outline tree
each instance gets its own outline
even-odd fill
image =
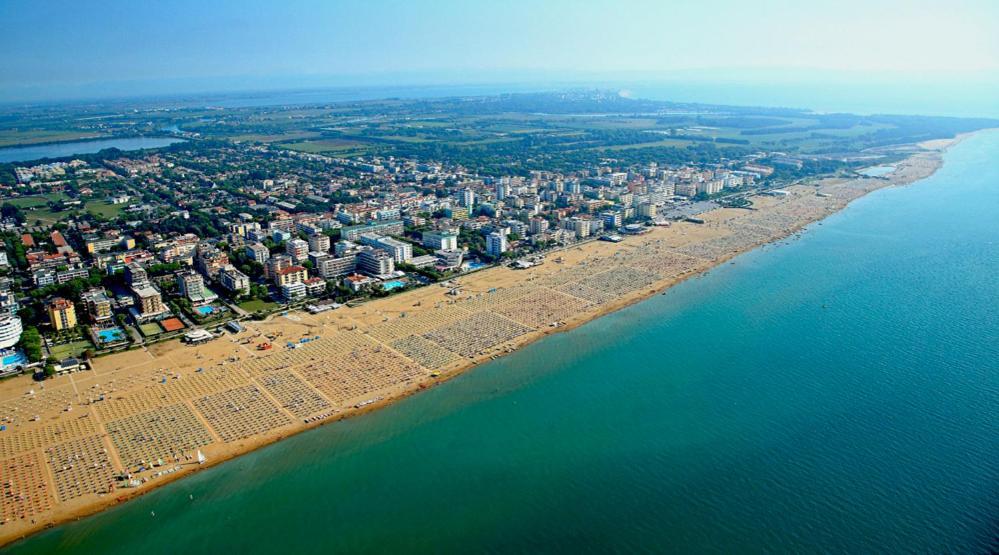
[[[25,354],[30,362],[38,362],[42,360],[41,337],[37,328],[33,327],[29,327],[23,330],[20,340],[20,345]]]

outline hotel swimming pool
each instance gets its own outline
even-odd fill
[[[125,340],[126,337],[124,332],[121,328],[115,327],[113,328],[104,329],[96,331],[99,340],[102,344]]]
[[[382,283],[382,287],[384,290],[389,291],[404,287],[406,286],[407,282],[404,280],[393,280]]]
[[[28,363],[28,359],[22,352],[18,351],[11,352],[6,350],[0,361],[0,369],[3,369],[9,366],[24,365]]]
[[[487,265],[486,263],[475,261],[467,262],[463,264],[464,271],[471,271],[480,269],[486,267]]]
[[[215,307],[208,305],[204,306],[201,306],[194,309],[196,312],[202,316],[207,316],[215,312]]]

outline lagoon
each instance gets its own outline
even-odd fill
[[[48,158],[56,158],[95,153],[105,149],[115,148],[125,151],[145,149],[160,148],[183,141],[183,139],[164,137],[131,137],[127,138],[104,139],[55,143],[25,146],[0,148],[0,163],[19,162],[24,162]]]

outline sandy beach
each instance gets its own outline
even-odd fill
[[[245,331],[193,347],[175,341],[95,359],[93,370],[37,383],[26,375],[0,382],[0,419],[7,429],[0,433],[0,481],[4,488],[0,511],[0,546],[54,524],[91,514],[189,474],[315,426],[360,414],[424,389],[552,333],[564,331],[655,294],[762,244],[791,239],[805,226],[844,208],[853,200],[883,187],[908,184],[931,175],[942,163],[942,152],[959,139],[927,142],[885,178],[832,178],[788,187],[786,195],[752,197],[752,209],[721,208],[702,215],[704,224],[680,222],[614,243],[593,241],[548,254],[543,264],[526,270],[492,268],[463,276],[448,286],[434,285],[366,303],[314,315],[296,312],[246,324]],[[114,480],[123,470],[131,473],[133,484]],[[195,457],[199,450],[208,458],[203,465]],[[257,347],[266,342],[274,346],[264,351]]]

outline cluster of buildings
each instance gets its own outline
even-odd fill
[[[23,326],[17,316],[29,290],[86,281],[87,286],[73,298],[55,294],[44,299],[47,320],[31,323],[56,332],[84,324],[98,332],[119,329],[123,320],[139,325],[175,317],[172,302],[195,309],[265,297],[284,302],[398,287],[425,276],[444,276],[475,264],[486,264],[619,231],[625,233],[661,222],[672,208],[696,197],[709,197],[751,185],[774,171],[752,159],[712,167],[647,165],[631,167],[594,166],[566,174],[542,171],[500,177],[480,175],[461,166],[431,161],[390,158],[342,159],[257,146],[219,145],[211,152],[176,150],[158,155],[118,158],[95,168],[79,161],[18,168],[15,188],[67,191],[79,198],[101,198],[120,209],[120,216],[109,221],[86,217],[70,219],[56,228],[38,230],[20,222],[0,221],[0,228],[16,239],[24,257],[12,262],[13,253],[0,248],[0,268],[10,268],[13,279],[0,280],[0,349],[13,346]]]

